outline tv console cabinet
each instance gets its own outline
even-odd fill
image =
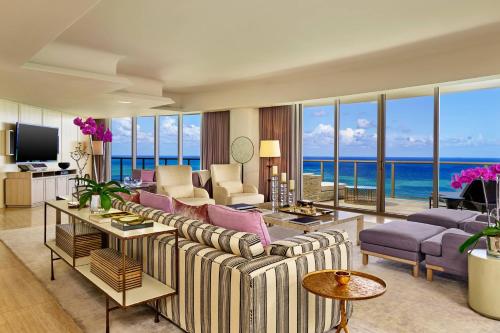
[[[48,200],[55,200],[57,196],[71,196],[75,184],[74,179],[77,176],[76,169],[57,170],[34,171],[20,172],[8,172],[6,176],[5,185],[5,203],[6,207],[34,207],[42,204]]]

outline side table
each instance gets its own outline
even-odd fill
[[[468,254],[468,302],[470,307],[475,311],[487,317],[500,320],[500,289],[498,286],[500,279],[500,259],[487,255],[486,249],[475,249]]]
[[[356,271],[350,271],[351,275],[351,279],[347,285],[341,285],[336,282],[335,277],[336,270],[322,270],[307,274],[303,279],[302,285],[305,289],[314,294],[323,297],[333,299],[340,300],[341,315],[341,319],[336,331],[338,333],[342,331],[349,333],[347,325],[347,301],[363,300],[378,297],[385,293],[386,289],[386,285],[385,281],[373,275]]]

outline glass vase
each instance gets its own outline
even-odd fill
[[[102,211],[101,206],[101,202],[100,195],[93,195],[91,196],[90,205],[90,210],[91,214],[96,214],[101,212]]]

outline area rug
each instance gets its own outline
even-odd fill
[[[349,324],[352,332],[380,333],[409,332],[455,332],[500,332],[500,322],[483,317],[470,310],[467,305],[467,289],[466,282],[454,279],[449,275],[436,274],[434,282],[427,282],[422,271],[421,278],[412,278],[410,266],[371,258],[368,266],[362,266],[359,247],[354,246],[354,269],[377,275],[387,282],[388,288],[387,293],[378,298],[365,301],[359,301],[354,304],[354,312]],[[0,238],[36,276],[85,332],[98,332],[104,330],[105,316],[105,298],[94,286],[62,262],[55,262],[56,281],[50,281],[50,252],[43,244],[43,227],[0,231]],[[146,306],[137,306],[124,310],[119,310],[111,312],[111,332],[167,332],[178,333],[183,332],[167,320],[162,319],[156,325],[153,321],[153,310]],[[270,232],[272,239],[280,239],[294,235],[297,232],[279,227],[271,227]],[[355,239],[355,222],[340,225],[338,229],[345,229],[349,234],[351,239]],[[366,227],[372,227],[374,223],[367,223]]]

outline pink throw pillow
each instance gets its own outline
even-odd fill
[[[210,205],[208,208],[208,214],[212,224],[221,227],[232,230],[256,234],[261,240],[262,246],[268,246],[271,242],[267,227],[263,221],[261,213],[256,211],[240,211],[221,205]]]
[[[131,194],[121,193],[118,192],[117,194],[121,197],[122,197],[123,200],[136,203],[140,203],[140,193],[138,192],[131,192]]]
[[[144,182],[154,182],[154,178],[155,172],[154,170],[142,170],[141,175],[141,180]]]
[[[211,224],[208,213],[208,203],[200,206],[194,206],[186,204],[174,198],[173,201],[173,210],[175,214],[181,215],[192,219],[199,220],[205,223]]]
[[[140,198],[140,203],[141,205],[157,209],[162,210],[168,213],[173,213],[172,198],[164,195],[158,194],[153,193],[145,191],[141,191]]]

